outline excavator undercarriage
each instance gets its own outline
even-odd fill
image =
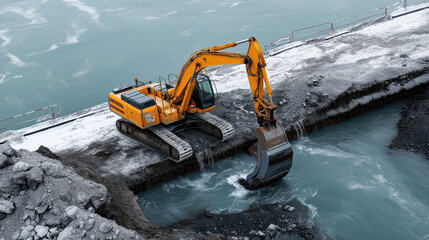
[[[226,121],[208,112],[202,114],[198,113],[190,114],[181,121],[167,126],[161,125],[162,124],[146,129],[142,129],[123,118],[116,121],[116,126],[118,131],[123,134],[141,143],[161,150],[165,153],[170,156],[169,159],[176,162],[180,162],[189,158],[194,154],[190,144],[175,134],[190,129],[198,129],[214,136],[223,141],[229,140],[235,135],[235,131],[232,125]]]

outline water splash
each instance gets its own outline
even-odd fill
[[[301,119],[297,121],[293,124],[293,126],[296,132],[298,138],[300,138],[304,136],[305,135],[306,135],[305,127],[302,119]]]
[[[213,152],[209,149],[206,149],[202,151],[195,154],[196,157],[201,171],[204,171],[206,166],[209,166],[213,164],[214,162]]]

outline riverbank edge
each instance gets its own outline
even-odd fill
[[[394,102],[411,96],[420,92],[429,86],[429,66],[422,69],[405,74],[383,81],[368,84],[358,87],[353,86],[341,94],[327,106],[315,110],[298,121],[292,124],[284,125],[287,136],[289,140],[296,139],[299,134],[308,134],[315,131],[347,120],[351,118]],[[167,159],[145,167],[141,169],[137,169],[135,173],[126,180],[128,187],[135,193],[145,190],[156,184],[167,181],[194,171],[198,171],[201,167],[201,164],[208,165],[234,155],[241,152],[250,152],[249,150],[257,141],[256,137],[243,135],[235,138],[225,144],[220,144],[210,148],[210,153],[205,156],[199,156],[198,160],[196,156],[179,163],[174,163]],[[408,84],[409,88],[405,87],[392,91],[396,85],[404,86]],[[302,130],[301,133],[294,129],[298,126]]]

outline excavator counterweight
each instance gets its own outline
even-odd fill
[[[109,106],[112,111],[123,118],[117,121],[118,131],[131,138],[142,143],[159,149],[170,155],[171,159],[178,163],[191,157],[193,153],[191,145],[179,137],[175,133],[189,129],[199,129],[218,138],[222,141],[226,141],[234,136],[235,131],[231,124],[209,113],[215,106],[215,100],[211,80],[204,74],[199,74],[205,67],[217,65],[245,64],[255,109],[255,114],[260,127],[256,128],[256,133],[258,140],[257,162],[254,171],[245,179],[241,179],[240,183],[248,189],[258,189],[284,177],[289,171],[292,165],[293,152],[283,128],[274,116],[274,110],[278,107],[272,102],[271,92],[265,68],[266,64],[261,48],[255,37],[244,40],[198,50],[191,55],[181,70],[174,87],[168,84],[156,83],[139,84],[137,80],[135,86],[127,86],[115,89],[109,94]],[[247,42],[250,45],[246,54],[222,51]],[[268,96],[268,101],[264,97],[264,93]]]

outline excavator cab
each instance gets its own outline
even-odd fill
[[[202,110],[206,109],[215,105],[215,97],[211,81],[208,76],[207,76],[203,74],[199,74],[197,78],[197,83],[195,86],[192,96],[192,100],[194,100],[196,107]]]

